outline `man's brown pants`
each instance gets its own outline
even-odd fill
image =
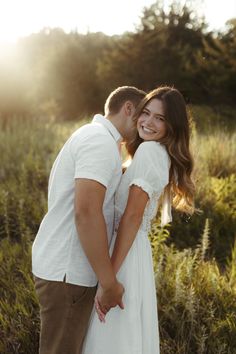
[[[64,282],[52,281],[45,280],[35,277],[35,288],[39,300],[40,308],[41,327],[40,334],[40,343],[39,354],[79,354],[81,353],[83,341],[85,337],[94,301],[94,297],[96,293],[96,287],[88,287],[75,285]]]

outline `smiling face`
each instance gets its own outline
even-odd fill
[[[153,98],[147,103],[138,119],[137,123],[137,127],[139,135],[144,141],[152,141],[150,140],[158,141],[166,135],[167,131],[167,125],[165,119],[164,113],[164,109],[162,101],[156,98]]]

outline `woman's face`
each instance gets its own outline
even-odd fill
[[[146,105],[138,119],[137,124],[137,128],[139,135],[144,141],[148,141],[153,140],[158,141],[166,135],[167,130],[167,126],[164,115],[164,109],[162,101],[153,97]]]

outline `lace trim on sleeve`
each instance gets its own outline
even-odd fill
[[[139,187],[148,194],[150,200],[154,192],[153,188],[151,187],[149,183],[140,178],[136,178],[138,179],[134,179],[129,185],[129,187],[133,185],[135,185]]]

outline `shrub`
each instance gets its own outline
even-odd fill
[[[14,243],[8,239],[1,240],[0,263],[0,353],[9,354],[30,354],[38,352],[39,322],[39,312],[38,305],[34,290],[34,286],[31,271],[31,261],[30,252],[31,244],[29,241],[30,237],[27,235],[21,238],[21,243],[16,242]]]
[[[172,354],[206,353],[210,354],[229,353],[235,353],[236,343],[236,288],[235,259],[236,249],[233,250],[234,258],[229,264],[227,270],[224,274],[221,273],[217,264],[214,259],[209,260],[205,257],[209,240],[209,225],[206,218],[205,227],[200,244],[194,249],[185,249],[182,251],[178,251],[173,244],[169,246],[165,245],[168,237],[168,231],[160,229],[159,224],[154,224],[150,236],[152,241],[153,249],[154,267],[156,271],[156,279],[159,317],[159,324],[161,339],[161,353]]]

